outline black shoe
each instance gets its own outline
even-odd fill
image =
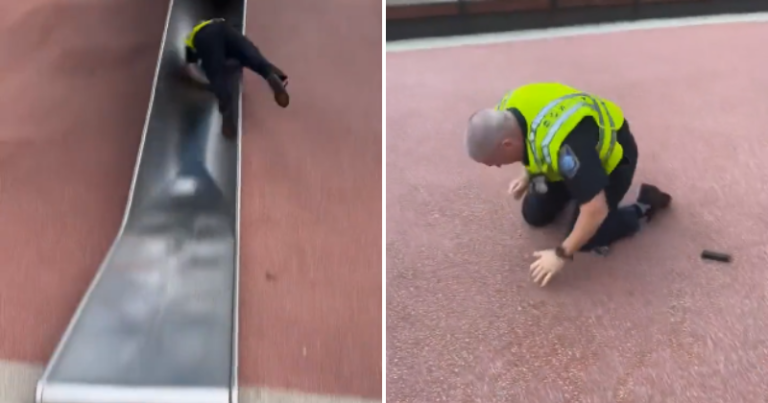
[[[287,81],[287,77],[282,71],[275,67],[273,69],[273,73],[267,77],[267,82],[272,90],[274,94],[274,99],[278,105],[284,108],[289,105],[290,98],[288,93],[286,89]]]
[[[599,256],[605,257],[609,255],[610,253],[610,247],[608,246],[599,246],[601,247],[596,247],[591,250],[593,253]]]
[[[235,139],[237,135],[237,124],[232,117],[227,115],[223,115],[222,118],[222,129],[221,127],[223,137],[229,140]]]
[[[663,192],[656,186],[648,184],[642,184],[638,195],[637,202],[648,206],[648,210],[645,212],[645,216],[649,222],[657,212],[668,208],[673,198],[668,194]]]

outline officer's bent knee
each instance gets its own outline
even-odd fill
[[[546,212],[534,203],[528,202],[530,203],[523,203],[522,211],[522,215],[525,222],[529,225],[533,227],[542,227],[546,226],[554,221],[554,216],[552,218],[550,214],[546,214]]]

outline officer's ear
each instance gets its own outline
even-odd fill
[[[514,143],[511,138],[506,138],[504,139],[503,139],[501,144],[502,146],[503,147],[509,149],[507,148],[512,148],[514,145]]]

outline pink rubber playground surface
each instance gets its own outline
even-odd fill
[[[245,73],[243,159],[240,330],[240,385],[245,391],[264,388],[330,396],[382,399],[381,154],[381,4],[375,1],[347,0],[257,0],[248,3],[247,32],[265,54],[290,75],[292,103],[285,111],[275,106],[268,88],[256,74]],[[0,4],[0,292],[0,402],[9,403],[33,401],[35,383],[116,234],[123,214],[144,121],[169,1],[145,0],[31,0]],[[298,401],[287,395],[280,402]]]
[[[443,402],[677,402],[762,402],[768,392],[768,262],[767,173],[768,169],[768,54],[765,46],[768,24],[750,23],[639,31],[387,54],[387,400],[400,403]],[[476,164],[465,156],[463,137],[464,122],[474,110],[495,104],[508,89],[532,81],[560,81],[617,101],[625,110],[640,148],[640,161],[630,198],[634,198],[640,182],[652,182],[674,194],[673,208],[643,229],[638,235],[615,246],[610,257],[580,256],[544,290],[531,283],[528,270],[533,251],[554,246],[564,228],[530,229],[523,224],[519,204],[506,195],[507,185],[521,168],[495,169]],[[736,257],[732,264],[710,263],[698,259],[703,248],[727,251]]]

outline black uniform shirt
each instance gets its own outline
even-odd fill
[[[558,158],[558,167],[570,194],[580,205],[590,201],[609,185],[609,177],[602,164],[597,148],[600,129],[593,117],[586,117],[574,128],[561,145]]]
[[[197,52],[196,52],[188,46],[185,45],[185,59],[186,63],[191,64],[197,63],[199,59]]]
[[[562,143],[558,158],[558,167],[571,197],[580,204],[588,202],[604,190],[609,183],[609,177],[602,165],[597,148],[599,140],[599,127],[593,117],[586,117],[575,127]],[[527,127],[527,123],[524,117],[516,108],[509,109],[516,117],[521,127]],[[525,165],[529,164],[527,151],[523,161]]]

